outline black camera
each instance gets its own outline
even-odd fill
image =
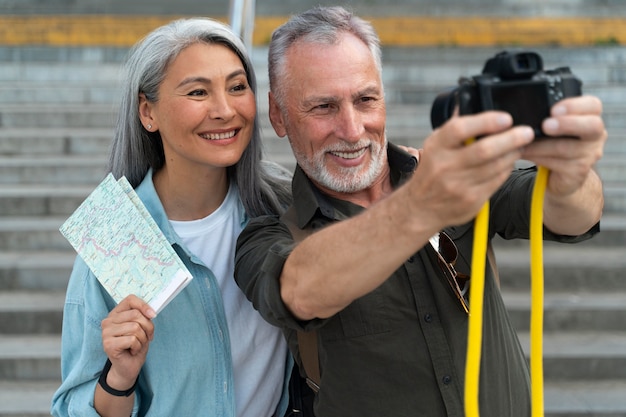
[[[452,116],[457,105],[460,115],[474,114],[487,110],[501,110],[511,114],[514,125],[529,125],[534,129],[536,138],[546,137],[541,128],[542,121],[549,116],[552,105],[566,97],[581,95],[582,82],[571,73],[569,66],[543,71],[543,62],[541,56],[534,52],[522,52],[512,53],[504,51],[487,60],[481,75],[460,79],[457,87],[439,94],[434,101],[431,111],[431,123],[434,129],[441,126]]]

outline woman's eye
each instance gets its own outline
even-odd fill
[[[248,89],[248,86],[249,85],[241,83],[243,84],[239,84],[233,87],[232,90],[237,92],[244,91]]]
[[[206,95],[206,91],[201,89],[197,89],[188,93],[189,96],[201,96]]]

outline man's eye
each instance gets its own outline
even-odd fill
[[[325,104],[321,104],[314,107],[314,109],[325,110],[330,108],[331,106],[330,104],[326,103]]]

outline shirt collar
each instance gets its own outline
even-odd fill
[[[314,185],[298,164],[294,173],[292,184],[292,192],[297,214],[297,226],[304,229],[316,216],[321,216],[331,220],[342,220],[352,216],[363,210],[362,207],[343,200],[337,199],[324,194]],[[396,188],[410,177],[417,167],[417,158],[406,152],[396,145],[388,143],[387,154],[392,184]]]
[[[150,168],[141,183],[136,187],[135,191],[151,216],[162,231],[170,244],[179,243],[177,236],[170,224],[165,211],[154,186],[153,179],[153,170]]]
[[[144,178],[135,191],[144,204],[147,210],[162,231],[170,244],[180,244],[180,239],[172,228],[166,213],[154,186],[153,179],[153,170],[151,167]],[[249,218],[243,207],[240,197],[236,199],[240,208],[239,212],[241,213],[240,224],[242,228],[247,224]]]

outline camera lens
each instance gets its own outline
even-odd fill
[[[456,103],[457,88],[453,88],[437,95],[431,109],[431,124],[433,128],[437,128],[445,123],[448,119],[452,117]]]

